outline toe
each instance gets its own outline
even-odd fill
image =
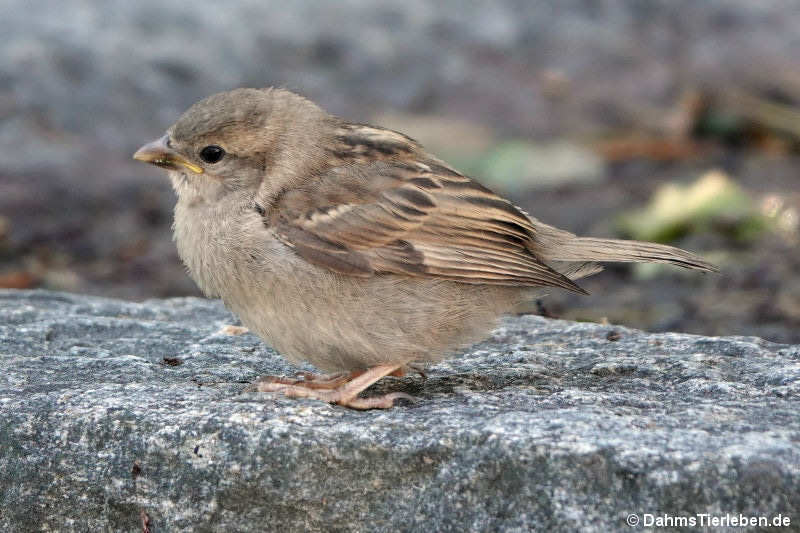
[[[402,399],[413,402],[417,401],[414,397],[404,393],[397,392],[381,396],[366,398],[360,398],[360,397],[347,401],[335,402],[341,405],[352,408],[361,410],[376,409],[384,409],[393,408],[395,400]]]

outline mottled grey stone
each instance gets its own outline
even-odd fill
[[[420,399],[387,411],[360,412],[309,400],[291,400],[243,390],[259,374],[297,371],[252,335],[228,336],[219,329],[236,321],[218,302],[188,298],[135,303],[41,291],[0,291],[0,528],[4,531],[139,531],[145,514],[153,531],[625,531],[628,513],[784,515],[800,524],[800,346],[778,345],[750,337],[711,338],[679,334],[648,334],[625,328],[524,316],[506,319],[489,340],[430,370],[427,378],[388,379],[369,392],[404,390]]]

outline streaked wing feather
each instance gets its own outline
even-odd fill
[[[346,158],[348,146],[353,152],[352,160],[343,161],[337,172],[328,172],[319,182],[319,191],[304,204],[319,206],[304,213],[288,209],[279,216],[276,234],[309,262],[343,274],[365,276],[381,273],[442,278],[468,283],[531,286],[556,286],[579,292],[585,292],[565,275],[544,264],[532,251],[536,229],[530,219],[511,204],[486,188],[421,152],[416,158],[410,156],[416,148],[410,144],[400,151],[404,157],[394,160],[392,151],[404,140],[392,131],[386,140],[379,139],[379,129],[368,127],[361,134],[354,125],[341,135],[343,145],[337,148],[335,157]],[[358,176],[369,183],[390,184],[382,190],[374,191],[367,186],[361,196],[355,194],[345,203],[326,204],[325,187],[342,194],[336,180],[342,180],[342,170],[348,164],[348,179]],[[381,161],[363,161],[364,153],[370,151],[373,158],[380,154]],[[358,142],[358,135],[364,136],[363,145]]]

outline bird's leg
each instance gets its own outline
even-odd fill
[[[370,398],[359,398],[358,394],[383,377],[390,375],[403,368],[397,365],[380,365],[369,369],[350,379],[335,389],[327,390],[315,389],[307,387],[302,384],[289,384],[274,382],[260,382],[256,384],[256,390],[263,392],[281,392],[288,397],[299,398],[312,398],[356,409],[391,408],[396,400],[402,398],[414,401],[410,395],[398,392]]]

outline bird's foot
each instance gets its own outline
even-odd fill
[[[264,392],[279,392],[290,398],[311,398],[360,410],[377,409],[384,409],[393,407],[394,401],[401,398],[414,401],[413,397],[407,394],[398,392],[370,398],[350,397],[338,389],[329,390],[313,389],[298,385],[288,385],[276,383],[266,383],[258,385],[258,390]]]
[[[369,370],[330,376],[322,376],[329,379],[321,380],[290,380],[283,378],[266,381],[262,378],[254,384],[255,390],[262,392],[278,392],[293,398],[311,398],[352,408],[362,410],[379,408],[384,409],[393,407],[395,401],[400,398],[415,402],[415,398],[407,394],[398,392],[370,398],[359,398],[358,394],[384,376],[393,375],[401,367],[389,365],[375,366]],[[340,384],[334,387],[328,386],[323,387],[317,386],[321,383],[331,384],[335,382]],[[313,382],[316,386],[307,386]]]
[[[346,383],[361,373],[359,372],[344,372],[332,374],[316,374],[307,372],[297,374],[303,379],[294,379],[281,376],[275,376],[269,375],[259,377],[252,386],[253,390],[263,391],[261,387],[268,384],[287,385],[303,387],[310,389],[335,389]]]

